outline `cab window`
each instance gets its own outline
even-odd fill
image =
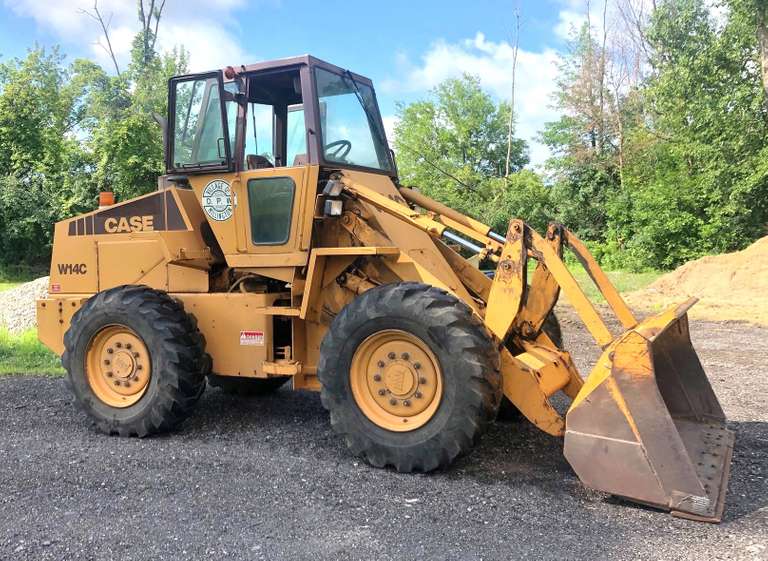
[[[226,166],[228,161],[228,140],[225,136],[225,124],[223,118],[218,78],[207,76],[173,83],[174,92],[173,146],[171,162],[173,168],[211,167]]]

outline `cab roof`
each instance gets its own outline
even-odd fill
[[[308,54],[259,62],[246,65],[227,67],[232,68],[239,74],[253,73],[261,71],[295,67],[304,65],[309,66],[318,66],[339,74],[349,72],[351,73],[356,81],[364,83],[372,87],[373,85],[372,81],[366,77],[355,73],[330,63]],[[225,82],[233,80],[225,78]],[[221,70],[226,71],[226,68]]]

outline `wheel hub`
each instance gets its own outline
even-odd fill
[[[383,378],[386,391],[397,396],[405,396],[412,390],[415,381],[412,370],[405,364],[395,362],[385,369]]]
[[[86,368],[88,382],[95,396],[109,406],[121,408],[133,405],[144,395],[151,376],[151,363],[149,353],[142,339],[129,328],[120,325],[106,326],[94,336],[87,350]]]
[[[131,378],[135,372],[135,368],[136,364],[134,360],[133,356],[124,351],[122,351],[116,355],[114,359],[113,371],[116,377],[123,379]]]
[[[353,357],[350,378],[353,395],[358,405],[367,418],[383,428],[399,432],[413,430],[427,423],[436,411],[442,396],[442,374],[436,358],[429,348],[420,338],[402,330],[384,330],[369,337],[360,346]]]

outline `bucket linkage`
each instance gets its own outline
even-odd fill
[[[485,322],[501,339],[510,340],[520,352],[503,352],[504,394],[535,424],[550,434],[564,435],[564,455],[585,486],[669,511],[675,515],[702,521],[719,522],[722,516],[735,434],[726,428],[726,419],[690,341],[687,311],[697,301],[693,299],[639,322],[581,241],[563,226],[551,224],[545,239],[526,224],[513,220],[508,235],[488,302]],[[588,376],[582,381],[568,353],[557,348],[541,328],[562,290],[604,352]],[[568,246],[583,265],[623,327],[623,332],[615,338],[562,261],[562,249]],[[549,403],[549,397],[560,390],[573,399],[564,421]],[[502,315],[503,299],[509,300],[510,294],[519,306],[513,320],[500,321],[503,315],[509,318],[509,306]],[[539,261],[529,286],[525,283],[528,257]],[[521,283],[522,291],[509,289]]]

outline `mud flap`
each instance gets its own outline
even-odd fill
[[[573,402],[566,416],[565,456],[583,483],[589,487],[669,511],[674,515],[702,521],[719,522],[722,516],[735,434],[726,428],[726,419],[690,341],[687,311],[697,300],[693,299],[660,315],[647,319],[625,333],[608,346]]]

